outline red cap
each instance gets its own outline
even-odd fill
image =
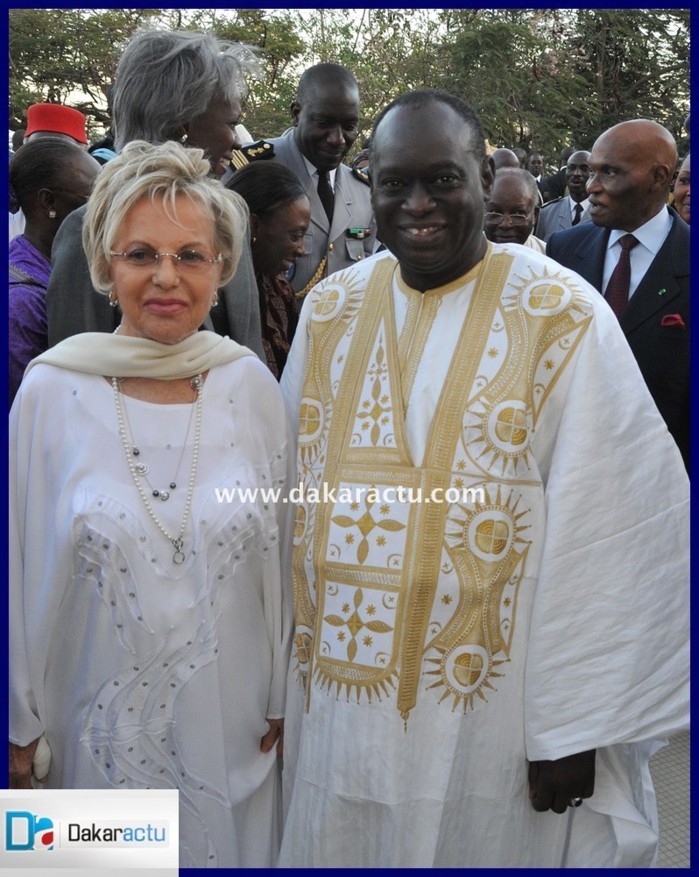
[[[37,103],[29,107],[27,111],[27,123],[25,139],[35,132],[50,132],[64,134],[83,144],[88,144],[85,116],[79,110],[62,105],[50,103]]]

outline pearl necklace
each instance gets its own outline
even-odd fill
[[[170,491],[175,490],[179,479],[179,474],[191,427],[194,411],[196,406],[192,404],[187,428],[174,479],[169,482],[169,489],[163,489],[153,488],[147,476],[149,471],[149,466],[143,462],[135,462],[135,468],[136,474],[143,477],[149,488],[153,497],[165,502],[170,498]],[[131,439],[130,445],[131,451],[133,457],[140,457],[140,449],[133,443],[133,432],[130,422],[127,409],[125,404],[123,404],[123,412],[127,436]],[[116,380],[121,383],[120,379]]]
[[[124,408],[122,404],[120,387],[118,378],[112,377],[111,382],[115,400],[119,434],[121,439],[129,469],[140,497],[146,509],[154,523],[162,534],[171,542],[174,547],[173,564],[182,564],[186,557],[183,548],[184,542],[183,537],[189,517],[193,495],[199,456],[202,406],[202,396],[203,380],[201,374],[191,379],[191,385],[197,394],[195,427],[191,469],[185,502],[183,517],[178,535],[174,537],[168,533],[156,515],[147,497],[139,478],[139,465],[135,462],[132,448],[127,438],[125,425]]]

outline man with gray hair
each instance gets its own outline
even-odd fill
[[[513,168],[515,169],[520,167],[519,160],[514,151],[507,148],[496,148],[491,154],[494,166],[496,172],[503,168]]]
[[[257,70],[252,50],[246,46],[228,43],[208,34],[149,29],[139,32],[129,41],[119,61],[113,95],[113,126],[117,151],[128,142],[139,139],[154,143],[175,139],[184,145],[203,149],[211,165],[212,175],[220,178],[228,166],[233,152],[240,146],[233,129],[241,118],[242,102],[247,94],[246,76]],[[47,294],[49,344],[54,345],[64,338],[83,331],[114,331],[119,317],[92,288],[81,242],[81,231],[85,207],[73,213],[62,225],[53,245],[52,256],[53,268]],[[262,357],[258,293],[247,239],[235,277],[221,291],[218,304],[210,313],[204,326],[249,347]]]
[[[536,182],[528,171],[517,167],[504,167],[496,171],[492,189],[485,201],[484,231],[487,239],[499,243],[512,243],[522,245],[543,253],[545,249],[545,243],[532,234],[539,210],[539,192]]]

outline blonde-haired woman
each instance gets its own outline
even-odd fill
[[[226,338],[198,329],[215,300],[216,290],[233,275],[247,230],[247,210],[242,200],[209,177],[210,166],[201,150],[134,141],[101,170],[88,206],[83,236],[93,284],[121,309],[122,320],[115,334],[86,333],[69,338],[32,362],[11,411],[11,634],[10,779],[14,787],[29,787],[37,742],[43,737],[52,755],[45,785],[57,788],[178,788],[180,793],[180,867],[271,867],[278,847],[279,772],[291,606],[285,578],[290,505],[255,495],[256,488],[287,490],[292,456],[277,382],[254,354]]]

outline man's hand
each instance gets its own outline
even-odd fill
[[[277,755],[281,757],[283,754],[284,728],[284,719],[273,719],[267,718],[266,720],[271,729],[265,734],[261,740],[260,750],[263,752],[270,752],[276,741],[277,747]]]
[[[40,738],[38,738],[26,746],[21,747],[11,742],[9,744],[9,789],[31,789],[32,764],[36,749]]]
[[[529,797],[535,810],[540,811],[552,810],[557,813],[564,813],[574,799],[591,797],[594,791],[596,750],[589,750],[556,760],[531,762],[529,766]]]

